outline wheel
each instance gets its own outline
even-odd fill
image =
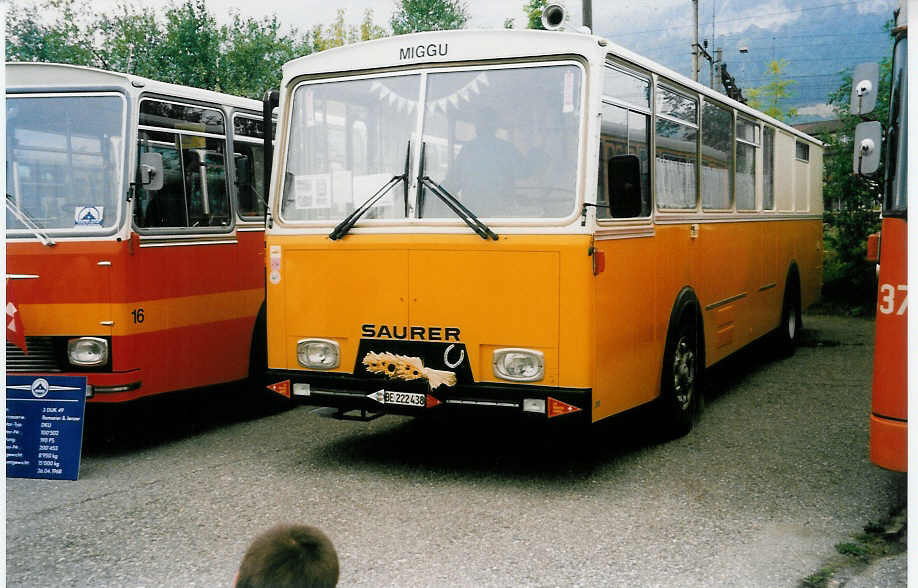
[[[683,436],[691,430],[699,408],[701,391],[700,385],[703,366],[701,362],[702,352],[700,348],[701,340],[693,309],[686,306],[676,327],[668,336],[664,357],[658,410],[662,433],[665,438],[675,438]]]
[[[778,356],[783,357],[789,357],[794,354],[799,341],[799,337],[802,326],[801,308],[799,292],[799,287],[792,277],[787,284],[782,305],[781,323],[773,336],[773,345]]]

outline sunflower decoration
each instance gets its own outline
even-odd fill
[[[452,386],[456,385],[456,375],[452,372],[424,367],[422,360],[416,357],[411,357],[385,352],[380,353],[368,352],[363,359],[362,363],[370,373],[385,375],[387,378],[408,381],[423,379],[427,380],[431,390],[435,389],[441,385]]]

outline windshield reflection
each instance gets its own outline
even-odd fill
[[[439,72],[329,82],[301,85],[294,93],[280,215],[286,220],[343,220],[392,176],[402,173],[406,144],[425,145],[424,174],[440,185],[479,218],[555,218],[567,216],[574,211],[581,111],[582,69],[573,65],[537,65],[533,66]],[[427,187],[420,188],[418,217],[456,219],[455,213]],[[405,208],[394,190],[374,204],[361,218],[405,219]],[[418,141],[418,121],[422,119],[423,137]],[[416,175],[419,162],[411,161],[411,168]]]
[[[9,197],[38,228],[67,230],[78,232],[95,232],[112,227],[120,216],[120,200],[123,160],[123,98],[116,96],[24,97],[8,96],[6,103],[7,130],[6,191]],[[12,213],[7,212],[7,228],[11,231],[27,229]]]

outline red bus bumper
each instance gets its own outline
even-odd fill
[[[138,369],[126,372],[110,373],[66,372],[15,372],[15,375],[42,377],[66,376],[73,377],[85,377],[87,381],[87,402],[106,403],[125,402],[144,396],[143,385],[143,371]]]
[[[902,421],[887,419],[871,414],[870,421],[870,456],[871,462],[880,467],[891,470],[901,472],[907,472],[907,423]]]

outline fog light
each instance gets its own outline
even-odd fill
[[[540,413],[543,414],[545,413],[545,408],[546,404],[544,399],[524,398],[523,401],[522,410],[526,412]]]
[[[94,337],[80,337],[80,338],[69,339],[67,348],[69,361],[73,366],[90,367],[104,365],[108,362],[109,355],[108,340]]]
[[[507,348],[495,350],[493,357],[493,371],[495,376],[507,380],[524,382],[541,380],[544,375],[543,352],[529,349]]]
[[[304,367],[315,369],[333,369],[338,367],[339,363],[339,347],[337,342],[331,340],[310,338],[312,339],[303,339],[297,342],[297,361]]]

